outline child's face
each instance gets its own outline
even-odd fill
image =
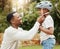
[[[49,10],[45,8],[44,9],[40,8],[42,9],[38,9],[38,11],[39,15],[43,15],[45,13],[49,12]]]

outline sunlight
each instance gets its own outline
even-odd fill
[[[29,0],[12,0],[12,11],[16,11],[21,8],[23,9],[23,6],[31,1]]]

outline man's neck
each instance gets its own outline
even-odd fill
[[[18,29],[18,26],[16,25],[12,25],[14,24],[10,25],[14,28]]]

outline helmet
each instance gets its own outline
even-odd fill
[[[45,8],[49,10],[49,12],[52,8],[53,7],[51,2],[49,1],[42,1],[36,5],[36,8]]]

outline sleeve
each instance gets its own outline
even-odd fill
[[[46,18],[45,25],[46,28],[53,27],[54,29],[54,23],[52,18],[48,18],[47,20]]]
[[[17,40],[31,40],[37,32],[39,28],[39,24],[40,25],[37,21],[33,27],[31,27],[33,28],[28,31],[25,30],[19,31],[14,35],[14,39]]]

